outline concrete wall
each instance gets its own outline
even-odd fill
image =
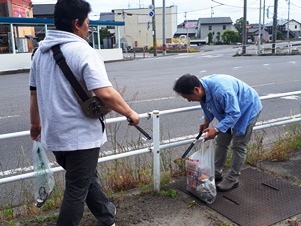
[[[28,69],[30,68],[31,60],[31,53],[20,53],[16,54],[0,54],[0,63],[1,61],[0,68],[0,72],[5,71],[23,70]]]
[[[15,54],[0,54],[0,63],[1,61],[0,68],[0,74],[13,72],[15,71],[28,70],[30,69],[31,61],[31,53],[19,53]],[[123,56],[122,49],[118,48],[120,49],[106,49],[96,50],[101,56],[104,60],[106,62],[111,61],[122,60]]]
[[[105,49],[95,50],[98,52],[105,62],[109,61],[122,60],[123,58],[123,53],[121,48],[117,48],[113,49]]]

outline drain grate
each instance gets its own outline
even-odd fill
[[[237,224],[244,226],[255,226],[270,225],[278,222],[298,214],[301,213],[301,203],[300,199],[301,195],[301,187],[296,186],[278,178],[273,177],[265,173],[249,168],[242,170],[239,180],[240,183],[238,188],[228,192],[218,192],[216,201],[212,204],[208,206],[218,212]]]

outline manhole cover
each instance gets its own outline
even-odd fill
[[[300,213],[301,211],[301,203],[300,199],[301,195],[301,187],[288,183],[288,182],[251,168],[246,169],[241,171],[241,175],[239,179],[239,188],[226,192],[218,192],[216,200],[214,203],[208,206],[226,217],[237,224],[244,226],[254,226],[271,225]]]

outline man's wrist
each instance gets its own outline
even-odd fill
[[[220,133],[220,130],[216,128],[214,128],[217,135],[218,134]]]

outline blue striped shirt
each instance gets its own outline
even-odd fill
[[[236,129],[236,135],[243,135],[245,132],[247,127],[259,113],[263,107],[256,91],[245,83],[240,80],[228,75],[218,74],[214,74],[209,76],[206,76],[200,79],[202,85],[205,91],[206,96],[206,100],[204,103],[201,99],[200,103],[205,115],[209,120],[210,123],[215,117],[219,122],[216,128],[225,133],[229,129],[231,130]]]

